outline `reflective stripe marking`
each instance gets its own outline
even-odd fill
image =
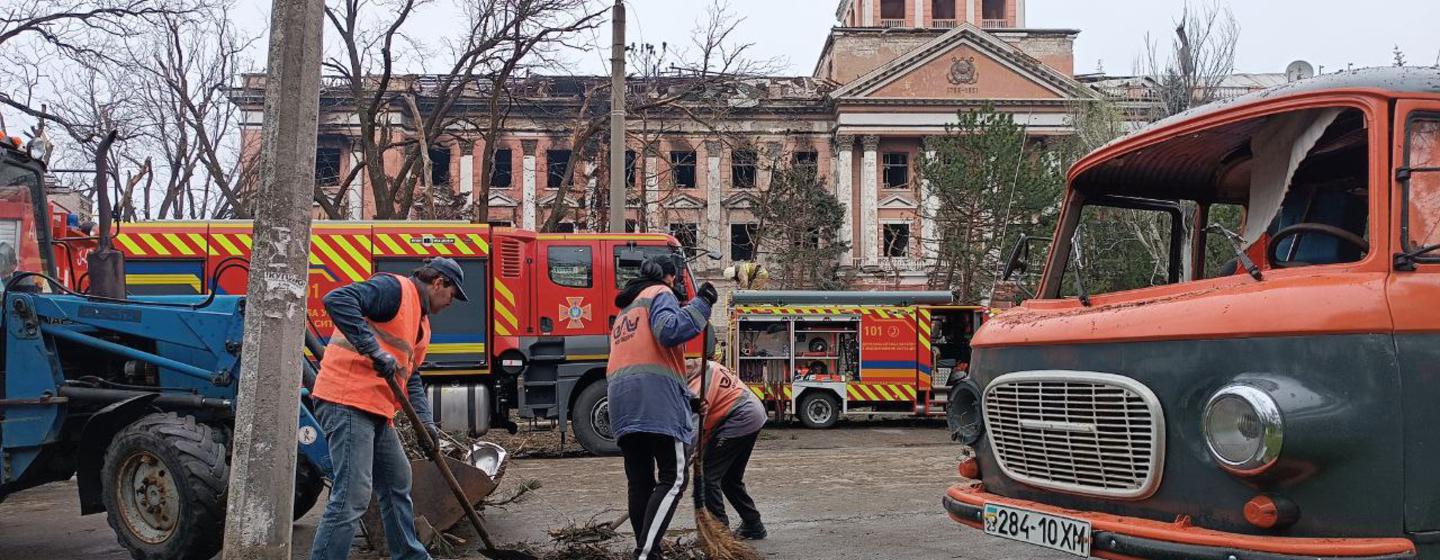
[[[392,238],[390,234],[378,234],[377,236],[383,246],[384,245],[389,250],[391,255],[405,255],[406,253]]]
[[[518,329],[518,320],[509,310],[501,306],[495,306],[498,315],[505,319],[511,329]]]
[[[142,233],[137,236],[158,255],[168,256],[172,253],[159,242],[152,234]]]
[[[190,241],[201,252],[214,255],[213,249],[209,249],[207,244],[204,239],[204,237],[196,233],[188,233],[186,235]]]
[[[659,533],[660,527],[672,516],[677,503],[676,499],[686,483],[685,475],[687,463],[683,445],[678,439],[673,441],[675,447],[676,475],[675,482],[662,500],[656,512],[657,520],[652,520],[652,524],[648,529],[645,545],[638,557],[638,560],[648,560],[653,549],[663,535]]]
[[[472,233],[468,235],[471,241],[478,247],[481,254],[488,255],[490,251],[489,243],[484,238],[478,234]]]
[[[502,283],[497,281],[494,285],[497,293],[503,297],[510,305],[515,305],[515,297],[511,291]]]
[[[312,238],[312,245],[329,258],[330,263],[340,268],[351,281],[358,282],[365,280],[361,276],[328,245],[323,238],[316,236]]]
[[[131,239],[129,234],[120,234],[115,237],[117,241],[134,255],[143,255],[146,253]]]
[[[162,235],[163,239],[169,243],[184,256],[192,256],[197,252],[189,246],[188,243],[177,234],[171,234],[167,233]]]
[[[232,256],[237,256],[242,254],[242,251],[234,244],[229,240],[227,235],[223,234],[216,234],[212,237]]]
[[[243,244],[246,249],[250,249],[253,247],[252,242],[252,238],[250,234],[240,233],[242,234],[237,234],[239,241]]]

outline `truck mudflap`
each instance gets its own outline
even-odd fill
[[[986,503],[1001,504],[1090,522],[1093,528],[1091,554],[1096,557],[1123,560],[1142,558],[1160,560],[1297,560],[1321,557],[1366,560],[1417,559],[1416,545],[1407,538],[1312,538],[1274,537],[1223,532],[1196,527],[1183,522],[1169,523],[1139,518],[1064,509],[1036,502],[1008,498],[985,492],[982,485],[958,484],[950,488],[942,502],[951,519],[976,529],[983,528],[982,513]]]

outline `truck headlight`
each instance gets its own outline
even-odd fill
[[[1210,452],[1227,471],[1243,475],[1257,474],[1272,465],[1279,456],[1283,440],[1283,419],[1278,406],[1270,395],[1259,388],[1242,384],[1233,384],[1220,389],[1208,401],[1203,414],[1203,430]]]

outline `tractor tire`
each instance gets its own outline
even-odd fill
[[[293,509],[293,519],[298,521],[315,506],[325,487],[323,478],[318,468],[314,466],[302,455],[297,459],[296,478]]]
[[[102,468],[102,497],[108,520],[120,544],[137,560],[205,559],[213,557],[220,549],[223,537],[228,470],[226,448],[218,442],[212,427],[196,422],[193,417],[167,413],[144,416],[117,433],[108,447]]]
[[[621,453],[616,441],[610,430],[610,422],[608,409],[607,382],[601,379],[586,386],[577,397],[570,416],[577,440],[586,451],[598,456],[613,456]]]
[[[806,428],[815,429],[827,429],[834,426],[838,422],[841,412],[840,402],[832,393],[825,391],[812,389],[804,394],[799,401],[797,413],[802,423]]]

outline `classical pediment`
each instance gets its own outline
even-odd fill
[[[1081,88],[1073,79],[1025,54],[1015,47],[969,24],[963,25],[851,82],[833,93],[833,97],[840,100],[922,99],[1053,100],[1074,97]]]
[[[754,196],[748,193],[736,193],[725,199],[722,203],[723,207],[729,209],[746,209],[755,207],[758,202]]]
[[[542,198],[537,202],[542,206],[550,206],[555,202],[557,194],[551,194],[551,195]],[[577,199],[567,196],[565,199],[565,205],[568,207],[578,207],[579,203]]]
[[[910,198],[902,195],[893,195],[881,201],[878,206],[881,209],[915,209],[919,207],[916,202]]]
[[[676,196],[673,196],[663,202],[664,207],[670,209],[702,209],[705,205],[704,201],[689,195],[681,194]]]
[[[488,202],[489,207],[496,208],[510,208],[517,207],[518,205],[517,201],[502,194],[494,193],[489,195]]]

